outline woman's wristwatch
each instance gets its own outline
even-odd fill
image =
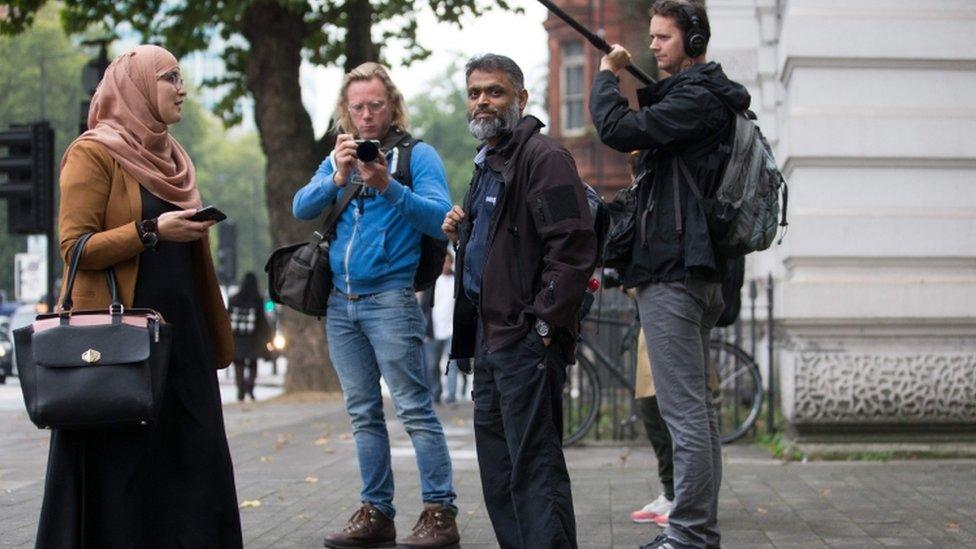
[[[136,225],[139,236],[145,248],[154,250],[158,249],[159,244],[158,223],[158,219],[156,218],[138,221]]]

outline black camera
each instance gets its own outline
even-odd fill
[[[355,142],[357,146],[356,151],[356,156],[360,161],[367,162],[372,162],[376,160],[380,153],[380,141],[376,140],[371,140],[357,139]]]

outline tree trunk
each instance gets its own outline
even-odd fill
[[[345,7],[347,22],[347,29],[345,49],[346,57],[344,68],[347,73],[364,62],[378,60],[379,54],[378,48],[373,43],[371,33],[373,10],[370,0],[348,0]]]
[[[255,100],[255,119],[260,135],[261,145],[267,160],[265,189],[269,213],[272,243],[276,246],[307,240],[314,229],[313,224],[297,221],[291,214],[292,199],[297,190],[307,182],[327,151],[318,150],[310,117],[302,103],[299,73],[303,40],[307,31],[301,12],[289,10],[275,2],[254,2],[244,12],[242,31],[250,46],[246,69],[246,86]],[[341,389],[329,358],[322,322],[287,309],[282,319],[282,328],[288,342],[283,355],[289,360],[284,388],[286,392],[309,390],[336,391]]]
[[[255,100],[255,118],[267,162],[265,187],[273,246],[279,246],[306,240],[316,227],[293,219],[291,209],[293,196],[309,179],[321,161],[334,145],[334,136],[326,135],[317,143],[309,114],[302,104],[299,74],[303,39],[309,31],[299,10],[292,11],[275,2],[259,1],[250,5],[243,14],[242,31],[250,46],[245,75],[247,88]],[[281,326],[288,342],[284,352],[289,364],[285,377],[285,392],[310,390],[339,391],[340,387],[330,360],[322,321],[286,309]],[[351,0],[347,3],[346,72],[365,61],[378,59],[378,50],[371,38],[373,10],[369,0]]]

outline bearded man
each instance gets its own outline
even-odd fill
[[[446,215],[442,229],[456,243],[457,275],[452,358],[474,357],[474,425],[484,499],[499,545],[503,548],[577,547],[570,481],[562,450],[562,392],[567,364],[573,361],[579,325],[579,310],[596,258],[596,239],[583,185],[570,153],[556,141],[539,133],[543,124],[535,117],[522,115],[528,98],[522,71],[514,61],[501,55],[486,54],[471,59],[466,66],[469,130],[482,144],[474,161],[476,168],[463,208],[455,206]]]

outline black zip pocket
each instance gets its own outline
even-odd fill
[[[508,229],[514,240],[515,244],[514,246],[516,263],[516,276],[518,280],[519,294],[520,298],[525,295],[525,280],[522,262],[521,250],[519,248],[519,243],[520,239],[519,232],[517,225],[514,225]]]
[[[542,222],[543,226],[548,224],[548,220],[545,212],[544,203],[541,197],[537,197],[535,206],[538,212],[539,218]]]

